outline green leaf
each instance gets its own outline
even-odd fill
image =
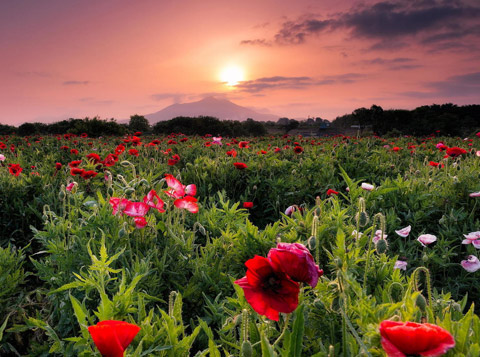
[[[290,336],[290,348],[288,352],[288,356],[293,357],[300,357],[302,352],[303,344],[304,327],[305,323],[304,318],[304,306],[302,303],[297,309],[295,313],[295,320],[293,326],[293,330]]]
[[[7,324],[8,320],[10,316],[11,315],[7,315],[6,319],[5,320],[2,325],[1,327],[0,325],[0,342],[1,342],[3,338],[3,334]]]

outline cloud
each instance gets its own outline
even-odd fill
[[[179,93],[160,93],[156,94],[153,94],[149,97],[152,97],[150,98],[156,101],[169,100],[173,100],[174,103],[179,103],[183,101],[185,97],[185,94]]]
[[[467,37],[480,35],[480,8],[479,4],[470,5],[465,1],[418,0],[414,1],[387,0],[367,5],[354,6],[349,11],[330,15],[325,18],[320,18],[311,16],[302,16],[294,21],[285,21],[271,40],[266,39],[244,40],[240,44],[249,45],[297,45],[305,43],[309,37],[318,36],[331,31],[348,31],[353,38],[363,38],[374,42],[370,49],[386,49],[397,48],[407,46],[402,39],[409,37],[418,37],[419,43],[433,45],[439,42],[462,39]]]
[[[69,81],[65,81],[61,84],[68,86],[75,85],[87,85],[91,83],[90,81],[83,81],[71,80]]]
[[[377,57],[377,58],[366,60],[361,61],[362,64],[373,65],[377,65],[384,66],[391,70],[406,70],[419,68],[424,66],[417,64],[413,63],[416,59],[403,57],[398,57],[389,59]]]
[[[94,97],[81,97],[83,98],[79,98],[79,101],[83,103],[87,103],[91,105],[106,106],[107,106],[112,104],[116,102],[112,100],[100,100]]]
[[[53,74],[49,72],[41,71],[19,71],[14,73],[16,74],[14,75],[21,77],[33,77],[48,78],[53,77]]]
[[[399,93],[400,95],[413,98],[457,98],[461,97],[470,98],[478,98],[480,95],[480,72],[473,72],[460,75],[452,76],[443,81],[438,81],[425,83],[426,91],[423,92],[419,91],[410,91]]]
[[[319,78],[314,78],[306,76],[291,77],[281,76],[265,77],[247,81],[240,82],[236,87],[237,90],[242,92],[255,93],[276,89],[295,89],[299,90],[314,86],[320,86],[336,84],[347,84],[355,82],[365,76],[357,73],[347,73],[343,74],[326,76]]]

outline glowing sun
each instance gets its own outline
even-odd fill
[[[239,67],[235,66],[232,66],[224,68],[220,74],[220,78],[222,82],[223,83],[224,83],[228,86],[234,86],[238,84],[240,82],[244,80],[244,74],[243,70]]]

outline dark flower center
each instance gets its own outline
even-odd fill
[[[263,289],[265,290],[272,291],[276,292],[281,289],[281,279],[275,274],[270,274],[270,275],[266,277],[263,281]]]

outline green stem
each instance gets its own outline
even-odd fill
[[[277,339],[273,344],[272,346],[274,346],[278,344],[280,342],[284,335],[288,326],[289,321],[290,317],[291,314],[287,314],[286,316],[284,325],[281,333]]]

